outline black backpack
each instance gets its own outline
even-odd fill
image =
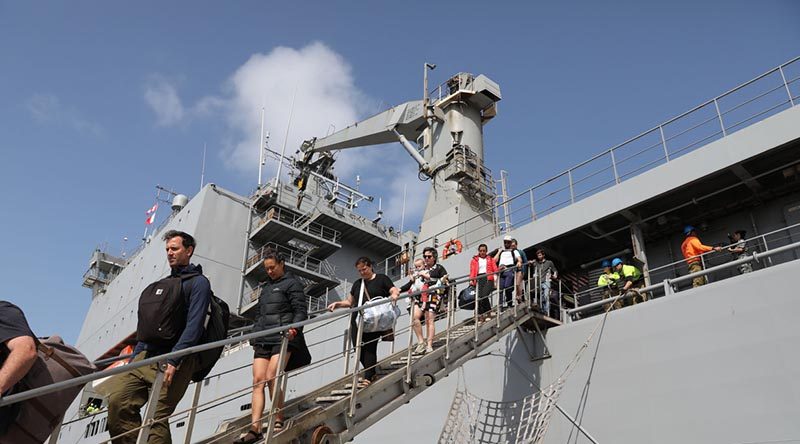
[[[164,347],[171,347],[176,344],[186,325],[186,314],[187,310],[186,299],[182,291],[182,282],[201,275],[201,273],[189,273],[174,277],[168,277],[149,285],[142,293],[139,302],[139,323],[137,329],[137,340]],[[230,314],[228,305],[221,299],[215,296],[212,292],[204,331],[197,345],[213,342],[227,338]],[[196,382],[203,380],[210,372],[220,357],[224,346],[197,353],[198,363],[191,380]]]
[[[227,338],[230,314],[228,305],[221,299],[215,296],[212,292],[207,321],[204,332],[198,344],[212,343]],[[220,357],[224,347],[219,347],[198,353],[198,364],[192,376],[192,381],[197,382],[202,381],[210,372]]]
[[[137,340],[163,348],[170,348],[177,343],[185,327],[187,309],[186,300],[182,291],[182,284],[183,280],[196,276],[196,274],[188,274],[181,276],[164,278],[147,286],[140,296],[138,308]]]

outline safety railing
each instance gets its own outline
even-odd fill
[[[258,213],[253,216],[253,232],[270,220],[274,220],[282,222],[312,235],[329,241],[335,243],[339,243],[341,239],[341,233],[337,230],[330,228],[316,222],[303,221],[304,216],[277,206],[273,206],[262,213]]]
[[[312,257],[306,253],[273,243],[267,243],[259,249],[247,259],[245,267],[248,269],[262,260],[266,254],[270,251],[281,253],[284,257],[284,260],[288,263],[334,279],[336,278],[336,267],[326,260]]]
[[[710,275],[714,275],[723,271],[734,269],[746,264],[756,264],[763,268],[780,263],[797,260],[800,252],[800,241],[799,241],[760,252],[754,252],[726,263],[706,268],[700,271],[669,279],[621,294],[566,310],[563,322],[569,322],[577,315],[588,313],[601,307],[630,299],[642,295],[648,295],[647,299],[668,296],[686,288],[685,284],[697,278],[705,278]],[[778,257],[790,253],[778,262]],[[751,271],[755,271],[755,266]]]
[[[160,421],[174,422],[188,420],[185,441],[190,443],[197,414],[234,399],[249,395],[254,385],[247,384],[204,403],[199,403],[202,381],[195,383],[191,407],[174,413],[170,417],[156,418],[155,412],[164,378],[164,370],[168,359],[183,358],[206,350],[223,347],[229,350],[257,338],[278,334],[282,337],[279,362],[283,362],[289,340],[288,329],[304,329],[306,335],[316,329],[382,304],[397,303],[434,290],[425,290],[398,296],[396,303],[388,298],[366,303],[359,307],[342,309],[329,313],[327,308],[310,315],[317,315],[304,321],[260,331],[248,332],[248,328],[239,329],[229,338],[151,357],[88,375],[82,376],[0,398],[0,407],[20,402],[71,387],[126,373],[139,368],[156,364],[158,368],[141,426],[128,432],[138,434],[138,443],[146,443],[152,425]],[[363,345],[363,316],[358,316],[354,326],[358,329],[354,344],[341,352],[322,357],[316,363],[289,373],[281,368],[274,379],[277,383],[274,398],[282,399],[285,394],[289,377],[300,377],[312,369],[345,359],[344,376],[351,377],[350,358],[357,360]],[[452,280],[441,287],[447,296],[445,300],[447,310],[445,330],[437,336],[445,350],[444,360],[450,359],[451,329],[455,325],[456,301],[456,287],[476,279],[476,295],[483,295],[480,286],[486,274],[471,278],[467,276]],[[530,310],[530,302],[521,298],[510,308],[504,308],[500,302],[496,284],[491,283],[492,289],[483,299],[498,296],[497,303],[487,311],[479,313],[480,297],[476,297],[471,315],[474,325],[495,318],[499,329],[501,315],[508,310],[511,314],[505,315],[516,317]],[[355,411],[359,394],[359,375],[371,369],[352,370],[352,385],[349,411],[351,418]],[[265,435],[268,443],[276,432],[274,424],[275,418],[281,411],[277,405],[272,405],[261,419],[269,422]],[[413,340],[414,318],[406,312],[400,316],[409,316],[408,327],[401,327],[402,321],[396,322],[395,331],[397,335],[409,333],[409,346]],[[246,428],[235,428],[215,438],[214,442],[226,442]],[[323,339],[315,343],[308,343],[309,349],[330,341],[340,341],[342,336],[350,337],[349,329],[344,334]],[[407,382],[411,383],[412,353],[410,346],[404,372]],[[64,420],[71,424],[90,421],[104,410],[74,419]],[[248,365],[213,374],[206,379],[246,369]],[[53,433],[52,443],[57,442],[60,426]],[[512,292],[517,294],[518,284],[516,280]],[[126,359],[131,356],[123,356],[115,359]],[[478,332],[475,328],[475,338],[477,342]]]
[[[798,223],[762,234],[745,240],[746,254],[757,252],[765,252],[790,243],[795,239],[800,239],[800,223]],[[662,282],[666,279],[674,279],[681,276],[681,272],[687,269],[687,262],[685,258],[679,260],[649,268],[645,271],[651,282]],[[737,243],[718,245],[723,249],[719,252],[713,251],[706,252],[696,257],[704,269],[727,263],[738,258],[739,254],[730,252],[728,248],[735,247]],[[577,292],[574,297],[577,304],[593,302],[601,298],[606,289],[594,287]],[[780,256],[775,258],[769,257],[767,261],[762,263],[751,263],[739,270],[747,272],[785,261],[790,258]],[[706,280],[716,281],[726,279],[735,275],[737,271],[726,268],[706,276]]]
[[[796,57],[726,92],[586,160],[507,199],[484,211],[485,214],[498,213],[497,220],[504,220],[506,214],[518,226],[540,218],[670,161],[678,157],[800,103],[800,57]],[[418,244],[424,245],[439,240],[456,230],[464,246],[472,246],[487,239],[483,225],[469,230],[463,229],[476,218],[486,216],[481,214],[445,229],[426,239],[419,240]]]

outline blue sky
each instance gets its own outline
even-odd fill
[[[101,243],[117,254],[126,235],[130,251],[143,231],[144,211],[152,205],[156,183],[190,195],[198,190],[203,143],[208,145],[206,179],[243,194],[255,187],[257,166],[246,149],[258,124],[259,102],[266,106],[273,148],[281,146],[293,89],[299,90],[288,151],[302,138],[324,134],[332,122],[340,127],[389,105],[420,98],[422,62],[439,64],[430,81],[434,84],[461,70],[486,74],[500,84],[503,95],[498,117],[486,127],[487,164],[495,171],[508,170],[513,194],[800,54],[800,3],[793,1],[678,1],[644,6],[645,2],[275,2],[99,2],[45,3],[0,1],[0,203],[4,216],[0,222],[0,297],[21,305],[37,335],[57,333],[74,342],[91,295],[80,285],[91,251]],[[413,185],[413,165],[398,147],[382,147],[369,151],[390,160],[391,166],[360,162],[357,155],[343,156],[339,171],[347,181],[362,174],[365,189],[393,207],[388,221],[398,225],[397,192],[402,183]],[[385,185],[396,164],[411,172]],[[419,208],[410,207],[409,219],[419,218]]]

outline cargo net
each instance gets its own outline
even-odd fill
[[[519,401],[505,402],[498,402],[481,399],[461,388],[456,391],[448,416],[438,442],[440,444],[482,443],[491,444],[513,443],[536,444],[542,442],[548,427],[553,409],[564,383],[562,378],[538,392]]]

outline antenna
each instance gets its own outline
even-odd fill
[[[205,141],[204,143],[204,147],[202,160],[201,175],[200,186],[200,190],[201,192],[204,185],[205,163],[206,165],[206,151],[207,147]]]
[[[275,181],[275,187],[277,188],[279,183],[282,164],[285,157],[285,152],[292,120],[297,90],[297,85],[295,85],[294,91],[291,104],[289,117],[281,154],[279,161]]]
[[[264,162],[264,118],[265,110],[262,105],[261,114],[261,128],[259,133],[258,142],[259,157],[258,178],[258,188],[261,188],[262,182],[262,173]]]
[[[406,205],[406,200],[407,184],[404,184],[403,199],[401,215],[400,231],[400,235],[402,236],[404,227],[404,221]]]

